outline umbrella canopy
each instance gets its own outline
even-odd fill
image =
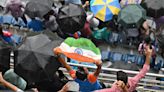
[[[9,69],[10,69],[10,56],[11,48],[7,47],[0,47],[0,72],[4,72]]]
[[[121,0],[120,5],[121,3],[122,8],[123,7],[129,4],[139,4],[144,0]]]
[[[113,17],[113,15],[118,15],[118,14],[120,10],[120,5],[118,1],[119,0],[91,0],[90,4],[91,8],[91,11],[94,13],[95,17],[96,17],[101,20],[105,22],[106,21],[108,21],[112,19]]]
[[[12,50],[10,45],[5,42],[0,38],[0,71],[3,72],[4,72],[10,68],[10,54],[11,50]]]
[[[1,0],[0,2],[0,6],[5,7],[6,3],[7,0]]]
[[[25,9],[25,13],[31,18],[37,17],[41,18],[51,10],[53,4],[52,0],[33,0],[29,1],[26,5]]]
[[[66,3],[70,3],[77,4],[81,5],[82,4],[81,0],[65,0]]]
[[[161,27],[160,26],[164,24],[164,16],[161,17],[155,20],[156,27],[157,29]]]
[[[56,51],[60,53],[62,53],[68,57],[75,60],[83,62],[88,62],[92,63],[98,60],[101,60],[101,56],[100,49],[95,46],[93,42],[92,44],[92,41],[88,39],[84,38],[75,39],[70,37],[66,39],[58,48],[54,49]]]
[[[45,80],[49,80],[53,79],[53,76],[55,72],[60,66],[60,64],[54,56],[53,52],[53,48],[54,48],[60,44],[59,40],[53,41],[51,41],[47,35],[43,34],[39,34],[39,35],[28,37],[25,41],[18,49],[14,51],[15,67],[15,72],[20,76],[24,78],[29,84],[42,81]]]
[[[164,0],[144,0],[144,3],[143,1],[142,5],[147,11],[147,15],[155,18],[158,18],[164,15],[164,11],[163,13],[164,9]]]
[[[118,17],[118,22],[125,28],[139,28],[144,21],[145,21],[146,17],[146,12],[140,5],[136,5],[132,4],[134,5],[129,5],[123,8],[119,14]]]
[[[74,4],[69,3],[69,4],[62,6],[62,7],[59,11],[59,13],[57,19],[57,24],[58,22],[60,29],[63,31],[61,32],[68,33],[72,33],[72,34],[82,29],[84,26],[86,19],[86,15],[84,9],[83,10],[82,6]]]
[[[156,32],[156,37],[160,47],[163,48],[164,48],[164,40],[163,42],[164,38],[164,25],[162,25],[159,29],[157,33]]]

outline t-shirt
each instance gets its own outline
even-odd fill
[[[90,28],[90,26],[89,22],[86,22],[83,29],[80,31],[82,36],[87,38],[87,37],[91,36],[92,32]]]
[[[76,78],[76,71],[73,70],[71,71],[70,72],[71,77],[75,80],[75,82],[79,83],[80,88],[79,91],[82,92],[89,92],[100,89],[102,88],[99,82],[100,81],[98,81],[96,76],[93,75],[95,74],[88,74],[87,79],[83,81]]]
[[[28,28],[31,28],[35,31],[42,31],[43,29],[43,25],[42,21],[34,19],[32,20],[27,24]]]
[[[140,43],[138,49],[139,53],[142,54],[144,53],[144,48],[145,50],[146,44],[144,43]],[[155,48],[152,44],[152,51],[153,49],[152,56],[155,57],[156,55],[156,53]]]

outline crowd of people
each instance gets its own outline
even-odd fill
[[[118,71],[116,74],[116,80],[113,84],[111,88],[107,88],[102,82],[98,80],[99,75],[101,71],[102,65],[102,60],[97,60],[94,64],[98,67],[93,73],[89,73],[88,69],[84,67],[79,67],[75,70],[69,65],[68,65],[66,59],[65,61],[66,56],[56,51],[56,49],[53,50],[55,56],[57,56],[58,60],[62,65],[62,66],[66,68],[71,78],[77,83],[78,83],[79,89],[73,90],[69,89],[73,86],[70,82],[69,84],[69,79],[65,77],[62,71],[58,70],[59,76],[58,74],[59,80],[63,79],[60,87],[54,82],[56,81],[50,82],[44,82],[49,83],[50,87],[48,87],[43,90],[44,86],[40,83],[36,83],[35,85],[28,85],[28,83],[18,75],[11,69],[7,71],[13,74],[8,79],[4,76],[6,72],[0,72],[0,85],[1,83],[0,90],[7,90],[11,89],[12,91],[19,92],[25,92],[22,90],[27,90],[37,92],[44,90],[47,92],[67,92],[71,91],[90,92],[136,92],[137,85],[141,79],[145,77],[146,74],[149,70],[151,66],[152,69],[155,65],[155,62],[159,47],[157,43],[157,40],[150,37],[150,34],[154,32],[155,29],[150,27],[152,26],[145,20],[139,29],[135,28],[131,29],[123,29],[123,27],[117,23],[117,16],[113,16],[113,19],[109,22],[103,22],[95,17],[93,13],[90,12],[90,0],[70,0],[60,1],[60,4],[69,3],[73,2],[76,4],[80,4],[85,10],[87,15],[85,24],[83,29],[76,32],[72,34],[65,34],[60,28],[57,23],[56,18],[59,11],[60,6],[53,5],[52,9],[46,14],[42,18],[30,17],[24,12],[26,5],[20,0],[7,0],[6,6],[4,8],[3,16],[9,13],[13,17],[16,22],[13,26],[18,26],[19,28],[24,27],[36,32],[44,31],[45,30],[49,30],[53,32],[58,34],[58,36],[64,39],[71,36],[77,39],[83,37],[90,39],[98,46],[103,42],[114,44],[128,44],[130,46],[135,45],[136,49],[138,47],[139,54],[143,55],[145,63],[140,71],[135,77],[129,78],[127,73],[123,71]],[[10,31],[10,27],[7,31],[4,27],[2,22],[0,26],[0,38],[3,42],[15,47],[20,43],[11,36],[15,35]],[[127,5],[132,3],[133,4],[140,4],[143,0],[130,0],[133,2],[128,2],[128,0],[118,0],[123,8],[123,4]],[[121,35],[123,34],[127,36],[126,37],[114,39],[114,33]],[[129,34],[130,30],[137,30],[137,36],[134,37]],[[11,79],[14,81],[8,81]],[[14,80],[13,75],[16,79]],[[12,82],[17,81],[16,83]],[[126,42],[124,43],[124,39]],[[116,40],[119,39],[119,43],[118,40]]]
[[[97,67],[96,71],[92,74],[89,74],[86,68],[82,68],[77,70],[77,71],[72,70],[72,68],[65,62],[63,58],[62,58],[60,53],[54,51],[55,54],[59,55],[59,59],[58,59],[67,70],[70,74],[71,77],[78,83],[79,83],[80,88],[79,91],[82,92],[89,92],[93,91],[98,92],[135,92],[138,83],[144,76],[145,78],[146,73],[149,71],[150,67],[150,61],[152,53],[152,49],[150,49],[150,45],[147,45],[145,48],[145,52],[144,52],[146,57],[144,66],[143,67],[140,71],[141,72],[134,77],[130,78],[128,78],[128,76],[125,72],[121,71],[118,71],[117,74],[117,79],[113,84],[111,88],[102,89],[102,87],[98,81],[97,82],[97,78],[101,70],[101,61],[99,61],[95,62],[97,66]],[[68,91],[70,85],[66,85],[58,92],[64,92]]]

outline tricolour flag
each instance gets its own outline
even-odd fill
[[[101,60],[101,56],[100,49],[96,47],[92,41],[88,39],[84,38],[75,39],[70,37],[68,38],[62,43],[61,44],[60,46],[55,49],[57,52],[61,53],[70,58],[76,60],[80,62],[88,62],[92,63],[96,61]]]

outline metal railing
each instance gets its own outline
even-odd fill
[[[157,78],[155,77],[164,78],[164,75],[160,74],[148,73],[147,72],[145,78],[141,79],[139,83],[138,82],[139,87],[135,89],[140,90],[142,90],[142,92],[148,91],[149,92],[149,91],[154,92],[164,92],[164,81],[160,81],[155,79]],[[102,72],[102,74],[101,72],[98,79],[108,86],[112,86],[112,83],[116,80],[116,76],[115,74],[105,73]],[[80,64],[68,63],[69,65],[74,66],[81,67],[85,67],[89,69],[96,69],[96,66],[91,66]],[[106,68],[102,67],[102,71],[115,72],[116,72],[122,69],[120,69]],[[139,71],[134,71],[126,70],[122,70],[128,74],[133,75],[135,75],[139,73]],[[60,70],[62,70],[66,76],[69,76],[69,75],[66,69],[64,68],[60,68]],[[150,89],[145,87],[158,87],[159,89],[160,90]],[[148,77],[152,77],[153,78],[148,78]],[[71,79],[70,77],[68,78]]]
[[[148,73],[146,73],[146,77],[142,79],[141,80],[138,84],[139,86],[140,87],[136,89],[142,90],[144,90],[139,92],[142,92],[148,91],[155,92],[164,92],[164,87],[164,81],[162,81],[156,80],[156,77],[163,78],[164,78],[164,75],[160,74]],[[116,76],[115,74],[105,73],[102,72],[102,74],[101,72],[98,79],[108,86],[112,86],[112,83],[116,80]],[[81,64],[69,63],[68,63],[69,65],[74,66],[81,67],[85,67],[89,69],[96,69],[96,66],[90,66]],[[107,68],[102,67],[102,71],[112,72],[116,72],[121,70],[123,69],[119,69]],[[134,71],[126,70],[122,70],[128,74],[133,75],[135,75],[139,73],[139,71]],[[66,76],[68,76],[70,80],[72,80],[67,71],[65,68],[60,68],[60,70],[62,70]],[[163,90],[157,90],[146,88],[144,87],[146,86],[150,87],[154,87],[154,86],[159,88],[162,89],[163,89]],[[13,57],[14,55],[12,51],[11,56],[11,66],[14,66],[12,65],[14,61],[13,62]],[[147,78],[148,77],[153,77],[153,79]]]

